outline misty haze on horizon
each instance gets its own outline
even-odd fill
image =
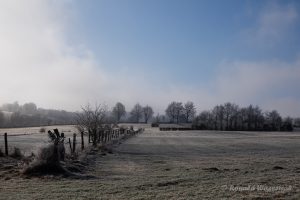
[[[258,106],[265,111],[277,110],[282,116],[300,117],[300,2],[292,0],[284,1],[242,1],[232,0],[221,3],[217,1],[192,1],[185,2],[177,0],[155,1],[90,1],[68,0],[64,1],[42,0],[33,0],[23,1],[0,1],[0,85],[0,105],[17,102],[21,105],[32,101],[39,107],[48,109],[65,110],[72,112],[80,111],[82,106],[96,103],[105,104],[110,109],[118,102],[124,103],[128,112],[138,103],[151,106],[156,114],[165,114],[166,107],[172,102],[194,102],[198,113],[205,110],[211,110],[214,106],[229,102],[245,107],[249,105]]]

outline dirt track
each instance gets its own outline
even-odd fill
[[[104,156],[97,156],[94,167],[89,170],[88,174],[96,176],[96,178],[84,180],[56,179],[13,179],[0,182],[0,199],[55,199],[59,198],[64,199],[68,198],[73,199],[177,199],[258,199],[262,197],[269,199],[300,199],[300,133],[270,133],[194,131],[178,132],[160,132],[155,129],[147,129],[144,133],[128,140],[115,149],[112,154]]]

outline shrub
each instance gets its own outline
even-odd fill
[[[68,176],[72,174],[62,166],[61,165],[60,161],[64,159],[65,155],[64,142],[65,136],[64,138],[64,133],[59,133],[58,129],[54,129],[54,132],[53,132],[49,130],[48,132],[48,136],[50,140],[50,144],[44,147],[40,148],[39,152],[35,160],[28,166],[24,169],[23,173],[27,175],[43,175],[48,174],[59,175],[63,174]]]
[[[39,131],[41,133],[45,133],[46,132],[46,128],[42,127],[41,127]]]
[[[153,123],[152,122],[151,127],[159,127],[159,124],[157,123]]]
[[[36,175],[55,174],[59,174],[70,175],[70,174],[66,169],[62,167],[59,161],[59,154],[53,143],[49,145],[44,147],[40,149],[38,154],[36,158],[28,167],[24,169],[23,173],[27,175]]]
[[[40,162],[49,163],[58,163],[59,161],[58,153],[55,148],[53,144],[51,144],[49,145],[44,147],[40,149],[37,156],[37,160]]]

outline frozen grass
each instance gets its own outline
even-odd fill
[[[34,127],[16,128],[0,128],[0,136],[2,136],[5,134],[3,133],[8,133],[8,135],[26,135],[37,134],[41,134],[41,128],[45,129],[45,133],[47,133],[48,130],[52,130],[55,128],[56,128],[61,132],[67,133],[72,132],[77,132],[77,130],[75,126],[73,125],[59,125],[57,126],[52,126]]]
[[[76,179],[47,177],[26,179],[15,177],[9,180],[0,180],[0,199],[300,199],[300,133],[225,132],[205,131],[188,131],[160,132],[154,128],[147,128],[145,132],[124,142],[113,150],[113,154],[96,154],[94,162],[86,173],[96,178],[90,179]],[[256,189],[252,191],[234,191],[230,189],[236,186],[244,187],[248,186],[279,187],[283,190],[269,191]]]
[[[8,142],[9,152],[13,153],[15,147],[19,148],[23,154],[27,156],[31,155],[31,153],[38,153],[38,150],[42,147],[48,144],[49,140],[49,138],[47,132],[49,130],[53,131],[53,129],[57,128],[60,132],[64,132],[66,138],[65,143],[69,142],[68,141],[68,138],[73,138],[73,133],[77,133],[78,149],[80,149],[79,143],[81,140],[79,133],[75,126],[69,125],[62,125],[60,126],[46,126],[41,128],[45,128],[45,132],[40,132],[41,127],[18,128],[2,129],[0,129],[0,147],[4,148],[4,139],[3,135],[5,132],[8,133]],[[88,138],[85,134],[85,145],[89,144],[88,143]],[[66,151],[68,152],[69,151],[69,147],[66,143]]]

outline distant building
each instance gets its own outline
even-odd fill
[[[170,131],[185,130],[192,130],[192,124],[160,124],[159,127],[160,131]]]

